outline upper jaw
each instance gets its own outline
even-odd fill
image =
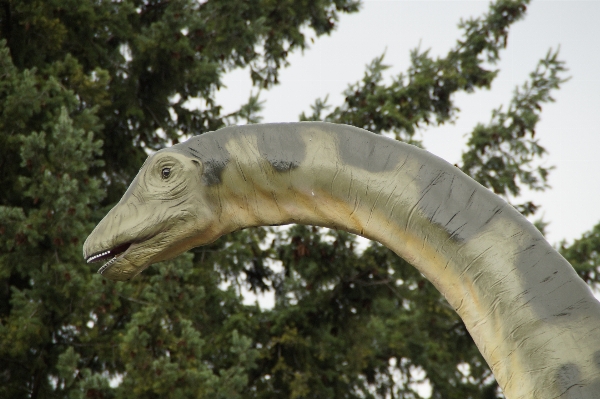
[[[131,242],[127,242],[122,244],[114,246],[109,249],[101,250],[89,255],[89,256],[84,255],[84,259],[85,259],[87,263],[91,263],[98,262],[103,260],[116,258],[118,256],[127,251],[132,244]]]

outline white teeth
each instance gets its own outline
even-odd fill
[[[100,257],[104,256],[111,253],[109,252],[111,251],[107,251],[100,253],[90,257],[89,259],[88,257],[87,263],[89,263]]]

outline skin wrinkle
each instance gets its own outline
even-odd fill
[[[464,222],[464,223],[451,232],[449,238],[448,236],[448,241],[452,240],[450,239],[455,239],[456,237],[460,232],[467,224],[469,222]]]
[[[240,161],[238,156],[235,156],[236,164],[241,175],[244,181],[247,182],[248,180],[245,175],[242,167],[241,166]]]
[[[279,201],[277,200],[277,196],[275,192],[272,192],[272,196],[274,201],[276,205],[281,218],[283,218],[284,213],[282,212],[280,207],[279,205]]]
[[[465,209],[465,210],[470,208],[473,203],[473,200],[476,193],[476,190],[473,190],[473,191],[469,197],[466,204]]]
[[[484,225],[488,224],[495,216],[499,215],[502,211],[502,209],[498,208],[493,212],[493,214],[482,224]]]
[[[461,251],[465,244],[460,244],[462,245],[457,246],[457,250],[451,252],[449,258],[448,258],[446,263],[444,266],[444,271],[448,270],[448,266],[452,266],[455,262],[454,258],[458,255],[460,255],[460,251]],[[453,238],[454,234],[453,234],[445,240],[445,242],[439,247],[444,250],[444,245],[449,242],[451,242],[452,237]]]
[[[406,227],[404,227],[408,230],[410,228],[411,224],[412,217],[413,217],[415,212],[417,211],[419,203],[423,198],[423,196],[421,196],[421,197],[411,208],[409,212],[409,215],[406,223]]]
[[[441,204],[437,206],[434,211],[429,217],[429,221],[433,223],[433,221],[439,210],[441,209],[442,205],[443,204]]]
[[[553,253],[544,250],[544,253],[538,256],[537,260],[529,265],[524,272],[523,270],[523,275],[527,278],[539,278],[539,274],[537,270],[537,266],[547,264],[543,260]],[[558,270],[554,269],[546,271],[553,276],[558,274]],[[547,263],[552,263],[551,261]]]
[[[333,178],[331,182],[331,190],[330,190],[332,197],[334,194],[334,184],[337,177],[340,171],[340,167],[338,163],[336,161],[336,170]]]
[[[455,167],[422,150],[351,127],[314,122],[294,124],[255,125],[229,128],[195,137],[150,157],[120,202],[91,234],[84,246],[84,256],[103,249],[103,234],[110,232],[112,242],[134,238],[139,241],[104,272],[111,278],[130,278],[155,261],[169,258],[192,247],[212,242],[222,234],[245,227],[295,222],[341,228],[379,241],[410,262],[438,288],[461,316],[509,399],[558,397],[561,391],[555,380],[557,370],[564,364],[577,364],[582,381],[590,381],[588,392],[600,385],[600,361],[592,362],[592,353],[600,353],[599,324],[600,307],[571,268],[524,218],[490,192],[471,180]],[[186,184],[165,187],[156,164],[164,157],[173,159],[172,179],[184,179]],[[201,175],[192,161],[201,162]],[[151,238],[144,242],[139,233]]]
[[[451,180],[449,186],[448,193],[446,199],[446,201],[452,198],[453,190],[454,188],[455,176],[453,175],[450,176]]]
[[[223,217],[224,209],[223,202],[222,185],[219,185],[219,186],[216,191],[216,195],[218,206],[217,208],[218,212],[218,218],[219,222],[223,222]]]
[[[448,222],[445,223],[444,227],[447,227],[460,212],[461,211],[456,211],[458,212],[455,212],[452,216],[448,221]]]
[[[419,205],[425,198],[430,191],[437,183],[440,178],[444,175],[444,171],[440,171],[427,185],[421,192],[421,196],[413,206],[409,213],[408,219],[406,223],[406,229],[408,230],[415,211],[418,209]],[[435,216],[435,211],[428,219],[432,222]],[[419,170],[419,174],[423,167],[423,165]],[[439,205],[438,208],[439,210]]]
[[[459,276],[462,277],[466,272],[470,270],[471,267],[475,265],[477,261],[483,257],[491,248],[492,250],[492,246],[491,246],[487,248],[482,252],[470,261],[468,265],[460,272]]]
[[[464,302],[464,298],[461,298],[459,306],[455,308],[455,312],[456,310],[457,312],[461,310],[459,309],[461,309]]]
[[[396,196],[398,197],[397,198],[392,205],[389,212],[388,219],[387,228],[389,229],[393,221],[392,216],[394,213],[395,208],[398,203],[403,202],[403,196],[404,192],[410,183],[404,187],[402,192]],[[396,192],[394,188],[394,192],[389,195],[391,195]]]
[[[423,252],[426,248],[427,243],[428,239],[428,237],[429,236],[425,235],[422,240],[421,252]]]
[[[357,195],[355,195],[354,198],[354,206],[352,212],[350,213],[350,217],[351,217],[355,214],[358,209],[360,205],[360,197]]]
[[[353,180],[353,175],[351,170],[350,172],[350,178],[348,188],[348,190],[346,194],[346,198],[349,200],[351,196],[351,192]]]
[[[387,207],[388,204],[391,199],[395,194],[398,186],[396,183],[393,188],[390,192],[386,201],[384,205],[384,207]]]
[[[403,162],[398,166],[395,168],[395,172],[391,179],[391,180],[395,182],[398,181],[398,178],[400,174],[404,172],[404,168],[409,159],[409,155],[407,155]],[[396,196],[396,191],[398,186],[398,184],[394,184],[393,188],[390,192],[385,204],[384,203],[384,208],[388,206],[389,202],[393,196]],[[390,212],[390,218],[393,213],[393,206]],[[397,195],[400,199],[402,193],[399,195]]]

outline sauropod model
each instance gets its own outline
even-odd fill
[[[600,398],[600,304],[568,262],[549,245],[540,233],[514,208],[450,164],[424,150],[350,126],[316,122],[235,126],[200,135],[149,156],[119,203],[98,224],[84,244],[84,257],[88,262],[109,261],[98,271],[111,280],[128,280],[153,263],[173,257],[193,247],[212,242],[223,234],[252,226],[298,223],[341,229],[381,242],[411,263],[431,281],[460,315],[508,399]]]

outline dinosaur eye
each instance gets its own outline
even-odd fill
[[[170,175],[171,171],[171,168],[166,167],[162,169],[161,174],[163,179],[167,179]]]

